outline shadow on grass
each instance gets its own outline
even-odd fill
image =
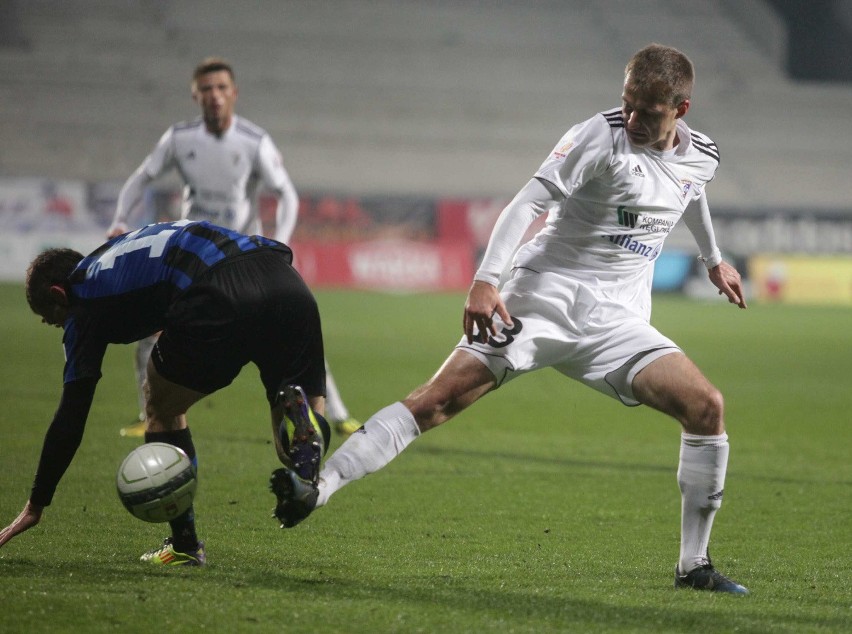
[[[477,459],[485,461],[516,462],[526,465],[533,464],[546,464],[569,468],[614,471],[624,471],[631,474],[639,472],[676,474],[677,468],[677,457],[675,453],[671,465],[664,465],[619,461],[581,460],[568,457],[562,458],[536,456],[524,453],[510,452],[479,451],[475,449],[467,449],[425,446],[414,449],[420,453],[444,456],[455,456],[462,460]],[[734,474],[739,478],[772,483],[801,485],[810,484],[825,484],[832,483],[842,485],[852,484],[851,480],[839,480],[829,481],[817,478],[797,478],[763,474],[729,468],[729,475]]]
[[[676,462],[672,465],[668,466],[643,463],[632,463],[621,461],[580,460],[568,457],[564,458],[534,456],[526,453],[512,452],[479,451],[474,449],[463,449],[455,448],[423,446],[415,448],[418,452],[427,454],[444,456],[451,455],[463,460],[474,458],[485,461],[518,462],[525,465],[536,464],[546,464],[569,468],[580,468],[606,470],[625,470],[631,472],[641,471],[659,473],[674,473],[677,468]]]
[[[580,631],[574,627],[587,628],[596,631],[610,631],[614,628],[641,631],[703,631],[709,627],[714,631],[762,632],[768,631],[791,632],[826,629],[836,632],[849,623],[839,616],[796,614],[773,614],[761,599],[673,589],[669,586],[651,587],[637,591],[633,580],[620,589],[613,578],[604,581],[599,590],[601,600],[587,598],[593,589],[582,588],[583,597],[572,596],[568,591],[557,592],[534,589],[486,589],[466,586],[463,578],[447,575],[400,577],[378,583],[324,574],[321,578],[303,578],[280,571],[251,577],[251,587],[266,587],[271,590],[307,594],[320,601],[331,603],[343,599],[390,609],[395,613],[407,607],[416,612],[429,606],[440,605],[444,614],[457,613],[462,621],[474,619],[510,630],[513,625],[523,631],[539,626],[562,631]],[[648,605],[635,605],[638,593],[647,592]]]

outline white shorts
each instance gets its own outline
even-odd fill
[[[630,406],[639,405],[632,392],[632,382],[637,373],[653,361],[667,354],[680,351],[677,345],[654,328],[646,319],[617,302],[572,279],[553,273],[537,273],[527,270],[517,270],[501,291],[501,295],[515,326],[508,330],[496,314],[493,321],[499,332],[486,343],[469,344],[464,336],[457,348],[476,356],[497,378],[497,388],[520,375],[540,368],[551,367],[562,373]]]

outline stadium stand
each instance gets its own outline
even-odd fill
[[[711,191],[714,204],[740,208],[782,207],[848,209],[847,188],[852,129],[847,122],[852,86],[792,83],[782,72],[784,28],[766,3],[753,0],[746,12],[737,1],[617,0],[527,0],[519,3],[490,0],[337,0],[328,2],[185,0],[177,2],[150,0],[30,0],[16,4],[19,27],[0,49],[0,175],[121,181],[135,168],[170,122],[195,115],[188,93],[191,68],[205,55],[220,54],[234,62],[242,96],[237,110],[268,129],[282,149],[292,176],[300,189],[435,195],[508,196],[526,181],[568,125],[617,104],[624,62],[634,50],[653,40],[683,48],[695,61],[699,78],[689,123],[714,139],[722,150],[722,170]]]

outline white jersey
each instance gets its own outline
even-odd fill
[[[562,138],[535,174],[535,178],[549,183],[563,194],[547,202],[547,224],[531,241],[518,250],[513,265],[539,272],[555,272],[569,276],[634,306],[639,314],[649,314],[653,265],[667,237],[690,204],[697,209],[699,200],[704,204],[704,187],[713,178],[719,162],[718,150],[709,138],[688,128],[681,118],[677,122],[678,144],[671,150],[663,152],[631,145],[625,133],[621,109],[601,113],[571,128]],[[503,263],[507,249],[490,245],[477,278],[490,281]],[[703,247],[714,251],[715,241],[711,237],[698,239]],[[496,231],[492,241],[512,240]]]
[[[145,184],[176,168],[185,184],[180,216],[185,219],[203,220],[247,234],[261,234],[261,225],[254,199],[260,182],[278,197],[275,238],[283,243],[289,241],[295,224],[298,202],[291,180],[283,165],[280,154],[269,136],[264,130],[247,120],[234,115],[230,127],[219,137],[209,132],[202,119],[173,125],[165,132],[152,152],[125,185],[119,197],[114,225],[125,222],[131,208],[140,200]]]
[[[683,215],[706,261],[718,263],[720,258],[710,223],[704,187],[713,178],[720,158],[714,143],[677,120],[678,145],[666,152],[632,146],[626,137],[621,110],[611,110],[570,128],[531,180],[505,209],[498,221],[475,279],[495,283],[527,226],[539,214],[548,212],[546,226],[514,255],[514,272],[501,290],[501,298],[514,323],[509,330],[496,314],[493,320],[499,334],[469,344],[464,336],[457,347],[477,357],[496,376],[498,386],[520,375],[544,367],[551,367],[631,406],[638,403],[632,391],[632,380],[640,370],[661,356],[678,351],[677,345],[650,325],[652,268],[666,238]]]

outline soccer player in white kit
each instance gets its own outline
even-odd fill
[[[165,132],[152,152],[126,181],[119,195],[115,215],[107,237],[112,237],[128,231],[127,221],[130,213],[142,200],[146,187],[154,180],[173,169],[178,171],[184,183],[181,218],[193,220],[205,220],[247,235],[263,233],[254,198],[261,182],[277,201],[274,239],[288,245],[295,226],[298,212],[298,197],[277,149],[268,132],[234,113],[238,92],[232,67],[222,58],[206,58],[194,70],[191,89],[193,98],[201,108],[201,117],[189,122],[175,124]],[[350,434],[361,425],[352,418],[327,367],[327,392],[326,415],[341,433]],[[144,381],[148,359],[156,340],[154,336],[138,342],[135,361],[140,412],[144,412]],[[121,435],[141,437],[145,430],[144,414],[140,414],[140,421],[121,430]]]
[[[689,108],[694,72],[690,60],[677,50],[654,44],[637,52],[626,67],[621,108],[602,112],[571,128],[499,218],[463,309],[464,338],[433,377],[405,399],[376,413],[327,460],[315,487],[285,469],[274,472],[271,487],[278,498],[276,513],[283,526],[294,526],[346,484],[383,467],[420,434],[440,425],[488,392],[527,372],[548,366],[627,405],[646,404],[677,419],[682,427],[678,481],[682,495],[681,545],[674,586],[746,594],[748,589],[719,573],[710,562],[707,545],[714,516],[721,503],[729,449],[724,423],[722,396],[686,355],[649,323],[653,266],[665,239],[682,215],[695,238],[712,283],[734,304],[746,309],[739,272],[722,260],[712,229],[705,191],[719,164],[718,149],[709,138],[687,127],[683,119]],[[498,280],[532,220],[546,212],[547,225],[515,255],[510,278],[498,293]]]

